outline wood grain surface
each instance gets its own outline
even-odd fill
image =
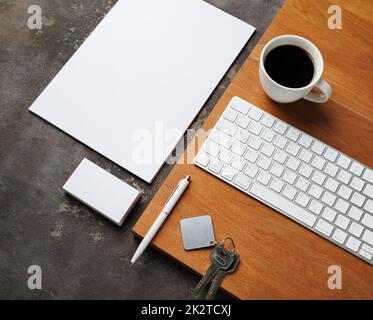
[[[233,96],[239,96],[371,167],[373,166],[373,75],[371,70],[373,61],[373,1],[360,1],[293,0],[287,1],[213,110],[203,127],[207,129],[212,128]],[[181,238],[180,219],[205,214],[211,214],[217,241],[229,236],[234,238],[241,260],[237,272],[225,278],[222,288],[238,298],[245,299],[373,299],[373,267],[296,223],[195,166],[189,160],[189,164],[178,163],[132,230],[142,238],[159,213],[168,197],[179,180],[187,175],[191,176],[191,184],[153,241],[154,246],[198,274],[204,274],[209,265],[209,249],[184,251]],[[304,100],[284,105],[273,102],[263,93],[258,76],[258,61],[261,50],[267,41],[281,34],[295,34],[306,37],[316,44],[323,55],[325,64],[324,77],[333,87],[333,96],[327,103],[318,105]],[[342,30],[331,30],[327,28],[328,8],[333,3],[342,7]],[[342,290],[332,290],[327,287],[328,269],[332,264],[342,267]],[[181,160],[190,152],[200,147],[195,138],[188,147]]]

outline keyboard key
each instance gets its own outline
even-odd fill
[[[312,151],[319,155],[323,155],[322,154],[325,148],[325,145],[324,144],[320,142],[315,140],[311,148]]]
[[[286,185],[282,194],[286,197],[291,200],[293,200],[297,192],[298,191],[294,188],[288,185]]]
[[[237,127],[232,123],[224,119],[222,119],[217,126],[217,129],[229,135],[230,136],[234,136],[237,130]]]
[[[260,171],[256,179],[259,182],[265,185],[267,185],[269,182],[271,178],[271,175],[264,171]]]
[[[226,134],[219,131],[215,131],[209,135],[209,139],[213,141],[219,145],[225,147],[223,148],[229,149],[233,143],[234,139]]]
[[[221,173],[221,177],[222,176],[226,179],[230,181],[233,179],[237,172],[237,171],[232,168],[227,166],[228,167],[225,167]]]
[[[363,195],[364,194],[370,198],[373,199],[373,185],[369,184],[367,184],[364,189],[363,191]]]
[[[315,184],[312,184],[308,192],[311,196],[317,199],[319,199],[323,191],[323,189]]]
[[[319,215],[323,208],[323,205],[319,202],[316,200],[312,199],[310,204],[309,207],[310,211],[311,211],[316,214]]]
[[[362,241],[363,240],[368,243],[368,244],[373,246],[373,232],[369,230],[366,229],[362,237]]]
[[[325,191],[323,195],[321,201],[330,206],[332,206],[333,205],[336,198],[334,195],[327,191]]]
[[[342,167],[342,168],[347,169],[351,161],[350,159],[343,155],[340,155],[337,161],[337,164]]]
[[[342,244],[344,243],[347,237],[347,233],[346,233],[343,231],[337,228],[334,233],[332,237],[332,239],[333,239],[339,243]]]
[[[258,150],[260,147],[262,143],[262,141],[259,137],[255,136],[251,136],[249,140],[249,141],[248,145],[252,148],[256,150]]]
[[[362,242],[357,239],[351,236],[350,236],[347,241],[346,246],[347,247],[352,250],[352,251],[357,252],[358,248],[359,249],[361,243]]]
[[[327,207],[326,206],[322,214],[323,217],[330,222],[333,222],[335,217],[337,214],[337,212],[332,209],[331,209]]]
[[[272,130],[265,128],[264,130],[263,128],[261,135],[262,139],[263,139],[268,142],[272,142],[273,138],[274,138],[275,134]]]
[[[269,128],[272,128],[273,124],[274,124],[275,120],[274,118],[270,116],[265,114],[262,118],[261,123],[265,126]]]
[[[233,100],[230,106],[230,107],[239,112],[246,115],[249,111],[251,107],[251,105],[250,104],[245,102],[241,100],[236,99],[234,100]]]
[[[362,249],[360,249],[359,254],[363,257],[367,259],[368,261],[372,259],[372,254],[369,253]]]
[[[238,115],[238,113],[232,109],[230,108],[228,108],[225,112],[223,117],[231,122],[234,122],[236,119]]]
[[[360,192],[362,191],[360,190],[362,190],[365,183],[364,181],[359,178],[355,177],[354,177],[351,182],[350,185],[351,187]]]
[[[252,107],[249,112],[248,116],[252,119],[256,121],[259,121],[263,114],[263,112],[259,109],[255,107]]]
[[[335,205],[334,206],[335,209],[343,213],[344,214],[346,213],[350,205],[349,204],[349,203],[342,199],[338,199]]]
[[[220,147],[215,143],[209,140],[204,144],[204,151],[206,151],[206,152],[214,157],[217,157],[219,153],[220,149]]]
[[[300,149],[300,148],[296,143],[292,142],[291,142],[287,145],[286,150],[287,152],[294,156],[296,156],[298,153]]]
[[[299,142],[299,144],[306,148],[309,148],[313,140],[310,136],[303,134],[302,134],[298,142]]]
[[[340,227],[340,228],[345,230],[348,226],[351,220],[343,215],[339,214],[336,219],[335,224]]]
[[[373,213],[373,201],[369,199],[370,200],[367,200],[365,204],[364,209],[370,213]]]
[[[289,170],[286,170],[283,176],[283,180],[289,183],[290,184],[294,184],[295,181],[297,176],[296,174]]]
[[[244,129],[246,129],[248,126],[250,122],[250,120],[247,116],[241,115],[239,115],[237,120],[236,123],[238,126]]]
[[[299,137],[300,133],[299,131],[293,128],[291,128],[287,131],[286,136],[286,137],[293,141],[297,141],[298,137]]]
[[[337,189],[339,185],[339,183],[335,180],[331,178],[328,178],[325,184],[325,188],[329,190],[334,193]]]
[[[235,169],[239,171],[243,171],[242,170],[244,167],[246,163],[246,162],[243,158],[235,156],[233,156],[232,160],[230,165]]]
[[[257,152],[252,149],[248,149],[244,157],[244,158],[252,163],[255,163],[257,161],[259,154],[258,152]]]
[[[280,121],[277,121],[274,127],[274,130],[282,135],[284,134],[287,129],[288,126],[284,123]]]
[[[276,193],[260,185],[261,184],[254,183],[251,188],[250,191],[252,194],[266,202],[285,212],[290,216],[312,228],[316,221],[316,216],[310,213],[304,209],[296,205],[290,201],[282,197]]]
[[[348,231],[355,236],[359,238],[361,235],[364,228],[364,227],[357,223],[353,221],[350,226]]]
[[[198,155],[198,156],[196,160],[197,163],[205,167],[207,166],[210,160],[210,158],[206,153],[202,152]]]
[[[335,176],[338,170],[338,167],[335,165],[331,163],[328,163],[325,168],[324,171],[324,172],[332,177],[336,177]]]
[[[314,171],[314,173],[311,179],[314,182],[320,185],[322,185],[323,184],[326,177],[325,174],[322,173],[317,171]]]
[[[249,187],[251,182],[250,178],[245,175],[238,173],[234,181],[235,184],[239,186],[245,190],[247,190]]]
[[[367,252],[373,255],[373,247],[370,246],[366,244],[364,244],[362,245],[362,249],[363,249]]]
[[[348,200],[352,192],[352,189],[349,188],[344,185],[341,185],[337,193],[338,193],[338,195],[347,200]]]
[[[322,170],[326,162],[324,159],[318,156],[317,157],[316,155],[311,163],[312,166],[320,170]]]
[[[219,174],[223,166],[223,163],[221,161],[214,159],[212,159],[209,166],[209,169],[213,172],[217,174]]]
[[[355,192],[354,193],[351,199],[351,202],[359,207],[361,207],[363,204],[366,198],[367,197],[365,197],[359,193]]]
[[[303,175],[304,177],[308,178],[310,177],[313,170],[311,167],[305,164],[300,165],[299,174]]]
[[[300,164],[300,161],[292,157],[290,157],[287,162],[286,165],[289,168],[295,171],[297,171],[298,168]]]
[[[371,229],[373,229],[373,216],[367,213],[366,213],[363,218],[361,222],[362,222],[362,224]]]
[[[310,184],[309,180],[307,180],[301,177],[299,177],[295,185],[297,188],[303,191],[306,191],[308,188]]]
[[[337,180],[338,180],[345,184],[348,184],[350,180],[352,175],[346,171],[341,169],[338,174],[337,176]]]
[[[365,171],[363,175],[363,178],[367,181],[371,183],[373,183],[373,170],[369,169],[365,169]]]
[[[263,128],[264,127],[260,124],[256,122],[251,122],[248,128],[249,132],[250,132],[258,136]]]
[[[270,172],[277,177],[280,177],[282,174],[284,170],[284,167],[283,167],[275,162],[273,162],[271,168],[270,167]]]
[[[352,205],[348,213],[348,216],[352,218],[357,221],[360,221],[360,219],[363,213],[363,211],[353,206]]]
[[[329,237],[332,232],[334,228],[331,224],[321,219],[319,219],[315,227],[315,229],[327,236]]]
[[[285,149],[283,148],[285,147],[287,143],[287,139],[284,138],[284,137],[280,135],[276,135],[274,140],[273,143],[276,146],[281,149]]]
[[[224,149],[220,152],[219,159],[220,160],[226,163],[227,164],[229,164],[232,159],[233,155],[231,152],[225,149]]]
[[[272,157],[272,155],[275,149],[272,145],[267,143],[263,143],[262,147],[261,148],[261,152],[265,155],[269,157]]]
[[[250,177],[250,178],[254,179],[258,171],[258,168],[254,165],[249,165],[245,168],[244,173],[244,174]]]
[[[309,163],[312,157],[312,153],[309,151],[305,149],[302,149],[298,157],[301,160],[307,163]]]
[[[264,156],[261,156],[258,161],[257,164],[259,167],[265,170],[269,170],[268,169],[271,163],[271,160],[268,158]]]
[[[310,200],[310,197],[305,194],[301,192],[299,192],[295,200],[295,202],[302,206],[303,207],[307,207],[308,204]]]
[[[287,155],[284,151],[280,150],[276,150],[275,155],[273,157],[274,160],[282,164],[284,164],[285,160],[287,159]]]
[[[330,148],[326,148],[328,149],[325,152],[324,157],[331,162],[335,162],[336,159],[338,155],[338,154],[339,153],[334,150]]]
[[[246,150],[246,145],[241,143],[237,141],[235,141],[232,146],[231,149],[231,151],[239,156],[242,156]]]
[[[269,186],[271,189],[279,193],[282,189],[284,185],[284,183],[280,180],[276,178],[273,178]]]
[[[362,165],[356,162],[353,162],[351,165],[350,170],[349,168],[350,172],[351,172],[358,176],[360,176],[364,168]]]
[[[243,143],[246,143],[250,135],[248,131],[241,129],[239,129],[235,137],[236,137],[237,140]]]

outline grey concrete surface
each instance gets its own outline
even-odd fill
[[[28,108],[89,34],[117,1],[107,0],[0,0],[0,299],[188,299],[192,288],[200,278],[150,247],[135,266],[129,270],[129,261],[139,242],[132,233],[131,229],[170,171],[172,166],[165,165],[152,184],[147,184],[29,112]],[[119,228],[65,194],[61,187],[83,157],[86,157],[143,192],[142,198],[123,225]],[[223,79],[197,117],[191,127],[199,128],[281,6],[284,0],[209,0],[208,2],[255,26],[258,30]],[[43,25],[41,30],[29,30],[27,26],[27,8],[33,4],[40,5],[43,11]],[[42,267],[42,290],[29,290],[27,286],[27,267],[35,264]],[[231,298],[224,293],[219,292],[218,298]]]

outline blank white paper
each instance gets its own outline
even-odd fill
[[[151,182],[158,171],[236,57],[255,30],[252,26],[200,0],[119,0],[117,3],[37,99],[29,109],[33,112],[147,182]],[[144,161],[138,161],[144,145],[144,139],[140,138],[146,133],[145,138],[152,139],[151,149],[145,148],[148,154],[158,154]]]

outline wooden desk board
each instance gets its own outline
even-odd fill
[[[285,4],[211,113],[204,125],[204,129],[212,128],[233,96],[239,96],[371,167],[373,166],[373,76],[372,72],[373,54],[373,2],[366,1],[288,0]],[[204,274],[209,264],[209,249],[186,252],[183,248],[179,223],[182,218],[207,214],[212,216],[216,238],[219,240],[228,235],[234,238],[242,260],[238,270],[223,281],[222,288],[237,297],[243,299],[373,299],[373,267],[308,230],[197,167],[191,164],[177,164],[132,230],[142,238],[159,213],[174,187],[183,176],[191,175],[191,184],[153,241],[155,247],[197,273]],[[323,55],[325,64],[324,77],[333,87],[334,92],[331,100],[324,104],[319,105],[303,100],[292,104],[280,105],[270,100],[263,92],[258,77],[258,61],[261,50],[267,41],[281,34],[296,34],[306,37],[316,44]],[[342,30],[327,29],[328,8],[333,3],[342,7]],[[329,275],[327,271],[330,265],[339,265],[342,269],[342,290],[330,290],[327,285]],[[199,148],[193,139],[183,157],[194,148]]]

